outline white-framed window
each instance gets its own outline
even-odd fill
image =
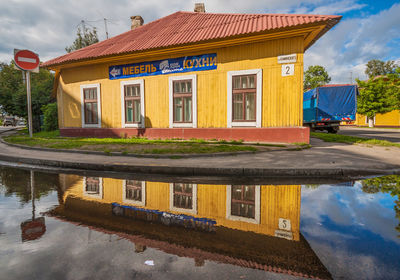
[[[228,185],[226,189],[226,218],[230,220],[247,222],[259,224],[260,222],[260,185]]]
[[[174,211],[190,213],[191,214],[197,214],[197,184],[172,183],[170,185],[170,210]]]
[[[83,180],[83,195],[89,197],[98,199],[102,199],[103,197],[103,181],[101,177],[84,177]]]
[[[261,127],[262,107],[262,69],[251,69],[253,70],[229,71],[227,74],[227,128],[236,127]]]
[[[197,75],[186,75],[184,76],[177,76],[169,77],[169,128],[180,127],[184,127],[197,128]]]
[[[97,128],[101,128],[101,103],[100,84],[98,83],[96,84],[88,84],[80,86],[81,96],[81,103],[82,125],[83,128],[88,128],[92,127]]]
[[[123,183],[123,190],[122,199],[124,203],[126,203],[141,206],[145,206],[146,200],[146,182],[144,181],[130,180],[124,180]]]
[[[144,94],[144,79],[139,80],[127,81],[121,81],[121,120],[123,128],[136,127],[145,128],[145,117]]]

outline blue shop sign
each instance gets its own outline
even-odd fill
[[[207,54],[196,56],[189,56],[177,58],[130,64],[122,65],[115,65],[109,67],[109,79],[116,79],[149,76],[167,74],[188,72],[197,71],[212,70],[217,69],[217,56],[214,52],[214,54]]]

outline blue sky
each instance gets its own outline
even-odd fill
[[[206,12],[225,13],[285,13],[328,14],[343,15],[341,22],[326,34],[306,52],[304,64],[306,69],[309,65],[319,64],[325,67],[332,78],[332,83],[349,83],[350,77],[364,79],[365,64],[371,59],[392,60],[400,60],[400,19],[400,1],[344,0],[333,1],[329,0],[249,0],[243,1],[221,0],[171,0],[167,1],[157,0],[121,0],[117,1],[93,0],[0,0],[0,61],[7,62],[11,61],[14,48],[28,48],[38,53],[43,61],[56,57],[65,53],[65,47],[71,44],[75,37],[77,27],[82,19],[89,25],[97,27],[100,40],[105,38],[104,18],[108,19],[108,29],[110,36],[115,36],[130,29],[130,15],[142,15],[146,23],[180,10],[192,11],[195,2],[205,2]]]
[[[400,221],[395,217],[394,205],[399,198],[386,193],[379,193],[371,194],[363,192],[361,182],[356,182],[353,187],[337,187],[330,185],[322,185],[315,189],[306,187],[302,187],[301,224],[301,231],[317,255],[333,275],[333,279],[399,279],[400,271],[400,262],[399,255],[400,243],[399,232],[394,229]]]

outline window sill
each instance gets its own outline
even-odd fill
[[[124,124],[123,123],[122,128],[145,128],[143,127],[145,126],[140,123],[137,123],[133,124]]]
[[[144,201],[140,201],[132,200],[124,198],[123,201],[123,203],[137,206],[143,206],[143,207],[145,206],[145,202]]]
[[[101,128],[101,124],[84,124],[83,123],[82,128]]]
[[[257,123],[255,122],[232,122],[231,125],[233,127],[257,127]]]
[[[228,214],[227,219],[234,221],[240,221],[250,223],[259,224],[259,221],[256,219],[248,218],[239,216],[229,215]]]
[[[172,123],[172,126],[170,127],[175,128],[195,128],[196,126],[195,127],[193,123]]]
[[[173,211],[186,213],[193,214],[197,214],[197,210],[195,209],[179,208],[175,207],[171,207],[170,210]]]

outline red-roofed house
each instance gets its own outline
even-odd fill
[[[239,140],[263,142],[309,142],[309,132],[302,125],[303,54],[313,43],[340,20],[340,16],[278,14],[217,14],[201,12],[177,12],[144,25],[141,17],[132,17],[132,30],[111,38],[45,62],[42,66],[56,71],[56,87],[59,112],[59,123],[61,135],[106,137],[113,136],[144,136],[150,138],[193,138]]]

